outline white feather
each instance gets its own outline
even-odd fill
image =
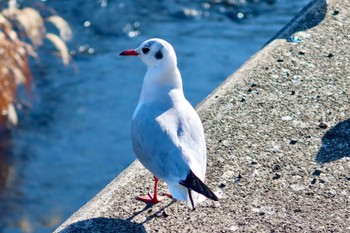
[[[191,208],[187,189],[178,182],[186,179],[190,169],[200,179],[204,182],[206,167],[206,147],[204,133],[201,121],[198,115],[192,106],[185,98],[182,87],[182,82],[180,73],[177,67],[176,55],[171,45],[164,41],[159,39],[153,39],[143,43],[140,47],[135,50],[140,54],[140,58],[148,65],[148,69],[144,79],[142,90],[139,102],[132,117],[131,131],[133,147],[136,154],[141,163],[158,178],[163,180],[167,183],[170,192],[175,199],[186,201]],[[195,204],[199,201],[205,199],[203,195],[192,192],[192,196]],[[151,50],[148,54],[143,54],[142,49],[150,41],[154,41],[151,46]],[[156,59],[153,54],[160,49],[163,55],[163,59]]]

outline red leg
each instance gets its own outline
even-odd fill
[[[163,197],[158,197],[157,192],[158,179],[155,176],[154,179],[154,194],[152,198],[152,196],[149,192],[147,195],[141,196],[137,196],[136,199],[147,203],[151,203],[155,204],[159,202],[165,198]]]

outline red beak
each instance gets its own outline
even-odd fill
[[[122,52],[118,55],[123,56],[137,56],[140,54],[138,53],[134,50],[127,50]]]

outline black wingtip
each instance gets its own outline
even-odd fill
[[[180,181],[179,183],[184,186],[211,199],[215,201],[217,201],[219,200],[217,196],[194,174],[190,169],[190,171],[185,180]]]

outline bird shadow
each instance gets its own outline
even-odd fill
[[[350,157],[350,119],[345,120],[339,123],[335,126],[327,131],[322,138],[322,143],[321,147],[316,156],[316,161],[319,163],[326,163],[341,159],[345,157]]]
[[[276,39],[284,39],[290,42],[294,42],[298,43],[303,39],[294,35],[295,33],[307,30],[316,26],[321,23],[324,19],[327,13],[327,0],[313,0],[306,6],[283,28],[270,40],[265,44],[265,46],[271,42]]]
[[[134,232],[143,233],[147,232],[143,224],[151,220],[156,217],[167,217],[161,214],[165,212],[163,211],[175,202],[174,200],[168,204],[157,211],[153,213],[146,217],[144,221],[139,223],[132,221],[136,216],[150,210],[153,206],[152,204],[148,204],[141,210],[134,213],[128,218],[124,219],[110,218],[102,217],[92,218],[80,221],[75,222],[69,225],[63,229],[58,232],[61,233],[75,233],[92,232],[96,233],[115,232],[125,233]]]
[[[113,232],[138,232],[142,233],[146,232],[145,228],[144,228],[143,224],[136,223],[129,220],[111,218],[101,217],[93,218],[80,221],[73,223],[62,230],[58,233],[79,233],[92,232],[96,233]]]

